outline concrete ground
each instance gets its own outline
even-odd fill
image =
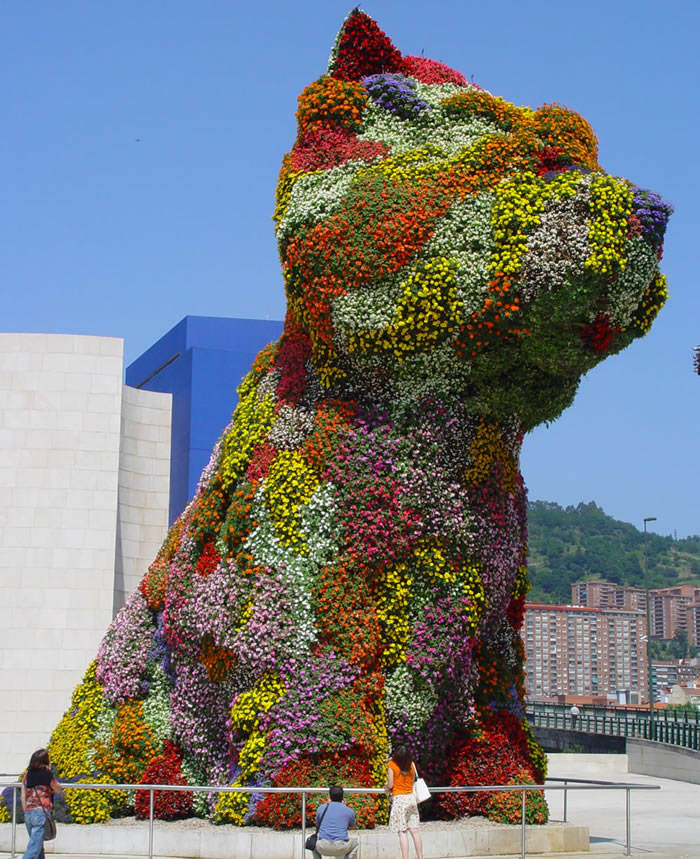
[[[627,773],[627,755],[596,755],[559,753],[549,755],[548,777],[566,777],[647,785],[660,785],[660,790],[631,791],[631,835],[632,855],[651,857],[700,857],[700,785]],[[568,793],[568,821],[589,826],[591,853],[597,858],[624,856],[626,823],[624,791],[579,791]],[[563,795],[550,790],[547,794],[551,820],[563,820]]]

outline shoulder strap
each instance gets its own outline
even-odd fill
[[[320,828],[321,824],[330,804],[331,803],[327,803],[324,808],[319,818],[317,826],[317,832]]]
[[[33,787],[29,789],[34,791],[36,797],[40,804],[40,806],[46,815],[46,810],[42,796],[38,791],[37,787],[33,785]]]

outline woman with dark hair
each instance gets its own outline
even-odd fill
[[[420,822],[416,800],[413,791],[413,784],[418,775],[411,756],[406,746],[402,745],[396,748],[387,767],[387,782],[385,786],[386,792],[391,794],[392,802],[389,823],[390,830],[398,834],[402,859],[408,859],[409,849],[407,831],[411,834],[418,859],[423,859],[423,853],[421,836],[418,827]]]
[[[29,841],[23,859],[45,859],[44,846],[44,833],[47,817],[52,813],[53,805],[53,795],[61,791],[60,785],[55,779],[51,770],[48,751],[42,748],[35,751],[31,757],[27,770],[22,778],[21,795],[21,802],[25,818],[25,823],[29,836]]]

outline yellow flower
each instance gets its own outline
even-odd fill
[[[224,490],[241,478],[250,460],[250,456],[255,446],[265,440],[274,416],[274,399],[271,393],[262,398],[258,397],[257,384],[257,374],[250,372],[239,387],[239,402],[234,414],[232,425],[223,442],[220,474]]]
[[[428,351],[451,336],[456,336],[461,320],[462,302],[457,299],[455,279],[456,267],[448,258],[437,257],[422,264],[412,271],[401,285],[401,293],[397,302],[392,322],[383,328],[375,329],[359,328],[351,333],[348,346],[350,352],[358,351],[373,352],[392,352],[398,360],[406,360],[413,352]]]
[[[61,776],[65,778],[74,778],[87,774],[91,769],[90,762],[95,732],[97,728],[98,716],[103,704],[102,687],[96,680],[96,662],[92,661],[82,680],[73,693],[70,707],[52,734],[48,749],[52,760]]]
[[[264,485],[264,496],[273,518],[277,535],[284,544],[302,554],[306,554],[309,550],[300,532],[301,523],[300,508],[308,502],[319,484],[318,478],[300,452],[282,450],[277,455],[271,466]]]

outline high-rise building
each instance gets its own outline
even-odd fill
[[[694,647],[700,647],[700,597],[699,597],[686,607],[686,629],[688,637],[688,643]]]
[[[592,608],[615,608],[646,611],[647,603],[647,593],[649,593],[651,637],[658,639],[672,639],[678,629],[686,631],[689,637],[694,636],[692,644],[700,640],[700,613],[695,629],[691,631],[694,616],[688,609],[693,605],[700,602],[700,588],[690,585],[681,585],[672,587],[646,590],[595,579],[572,584],[572,604]]]
[[[627,586],[621,586],[615,583],[602,580],[586,580],[588,581],[574,583],[571,587],[572,593],[572,604],[594,608],[612,608],[642,611],[646,611],[646,590]]]
[[[588,696],[618,696],[623,692],[627,698],[638,696],[640,700],[647,697],[646,617],[644,611],[526,603],[524,623],[521,630],[526,656],[526,689],[528,697],[553,697],[563,695]]]
[[[673,638],[679,629],[688,632],[688,607],[694,603],[700,596],[700,589],[690,585],[682,585],[674,587],[650,590],[651,634],[653,638],[669,639]]]

